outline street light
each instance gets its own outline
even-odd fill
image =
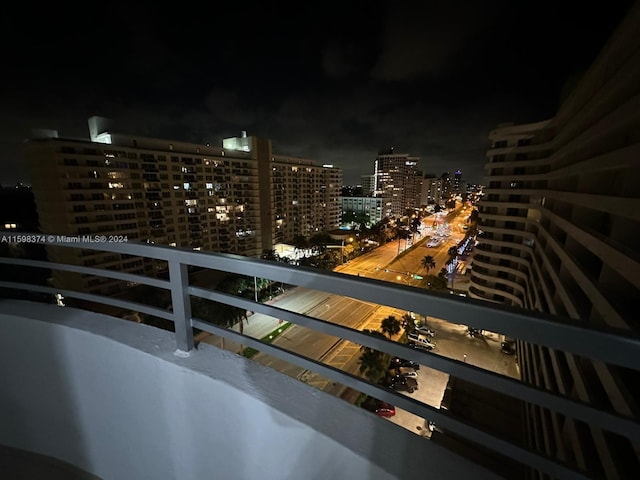
[[[453,291],[454,281],[456,273],[457,265],[457,259],[453,259],[451,263],[447,265],[447,269],[449,276],[451,280],[451,291]]]
[[[345,255],[344,251],[345,245],[345,239],[343,238],[341,242],[342,261],[341,263],[344,264],[345,262]],[[350,244],[353,240],[353,237],[349,237],[347,240]]]

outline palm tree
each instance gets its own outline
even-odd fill
[[[398,334],[401,329],[401,322],[393,316],[389,316],[381,321],[380,330],[384,333],[390,338],[394,335]]]
[[[309,243],[307,239],[304,235],[303,235],[298,234],[293,237],[293,239],[289,241],[290,244],[294,246],[294,250],[298,255],[300,251],[304,251],[309,248]]]
[[[363,345],[360,349],[362,353],[359,359],[359,370],[367,379],[373,383],[377,382],[387,374],[390,357],[388,354]],[[380,331],[366,329],[361,332],[377,337],[386,338]]]
[[[359,361],[359,370],[367,379],[373,383],[377,383],[378,381],[386,376],[388,370],[389,360],[385,359],[385,355],[381,352],[373,350],[362,352]]]
[[[430,255],[426,255],[421,261],[421,265],[429,274],[429,271],[433,268],[435,268],[436,264],[434,257]]]
[[[403,315],[402,319],[405,326],[405,330],[409,332],[413,331],[415,328],[415,321],[413,317],[408,313],[407,313]]]
[[[318,232],[312,236],[309,240],[309,246],[314,250],[316,254],[321,254],[327,251],[327,245],[331,243],[332,239],[330,235],[326,232]]]

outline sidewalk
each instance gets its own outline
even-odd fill
[[[259,313],[249,312],[246,320],[243,321],[243,334],[258,339],[260,339],[270,334],[287,323],[275,318]],[[222,347],[222,338],[208,332],[200,332],[194,338],[196,342],[203,342]],[[273,304],[282,300],[294,292],[297,288],[292,288],[277,296],[262,303],[266,304]],[[238,343],[228,340],[224,340],[225,349],[233,351],[237,351],[240,347]],[[239,323],[230,328],[236,332],[240,332]]]

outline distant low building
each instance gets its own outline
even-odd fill
[[[381,221],[383,217],[382,214],[383,198],[377,197],[341,197],[342,207],[342,224],[345,226],[353,223],[357,224],[364,223],[368,226],[375,224]]]

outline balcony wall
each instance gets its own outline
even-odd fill
[[[175,336],[170,332],[82,310],[16,300],[0,300],[0,358],[2,385],[0,396],[0,444],[58,458],[104,479],[144,478],[181,480],[209,478],[244,479],[252,478],[279,479],[349,478],[353,479],[432,478],[499,478],[441,447],[346,402],[240,356],[201,343],[189,356],[175,355]]]

